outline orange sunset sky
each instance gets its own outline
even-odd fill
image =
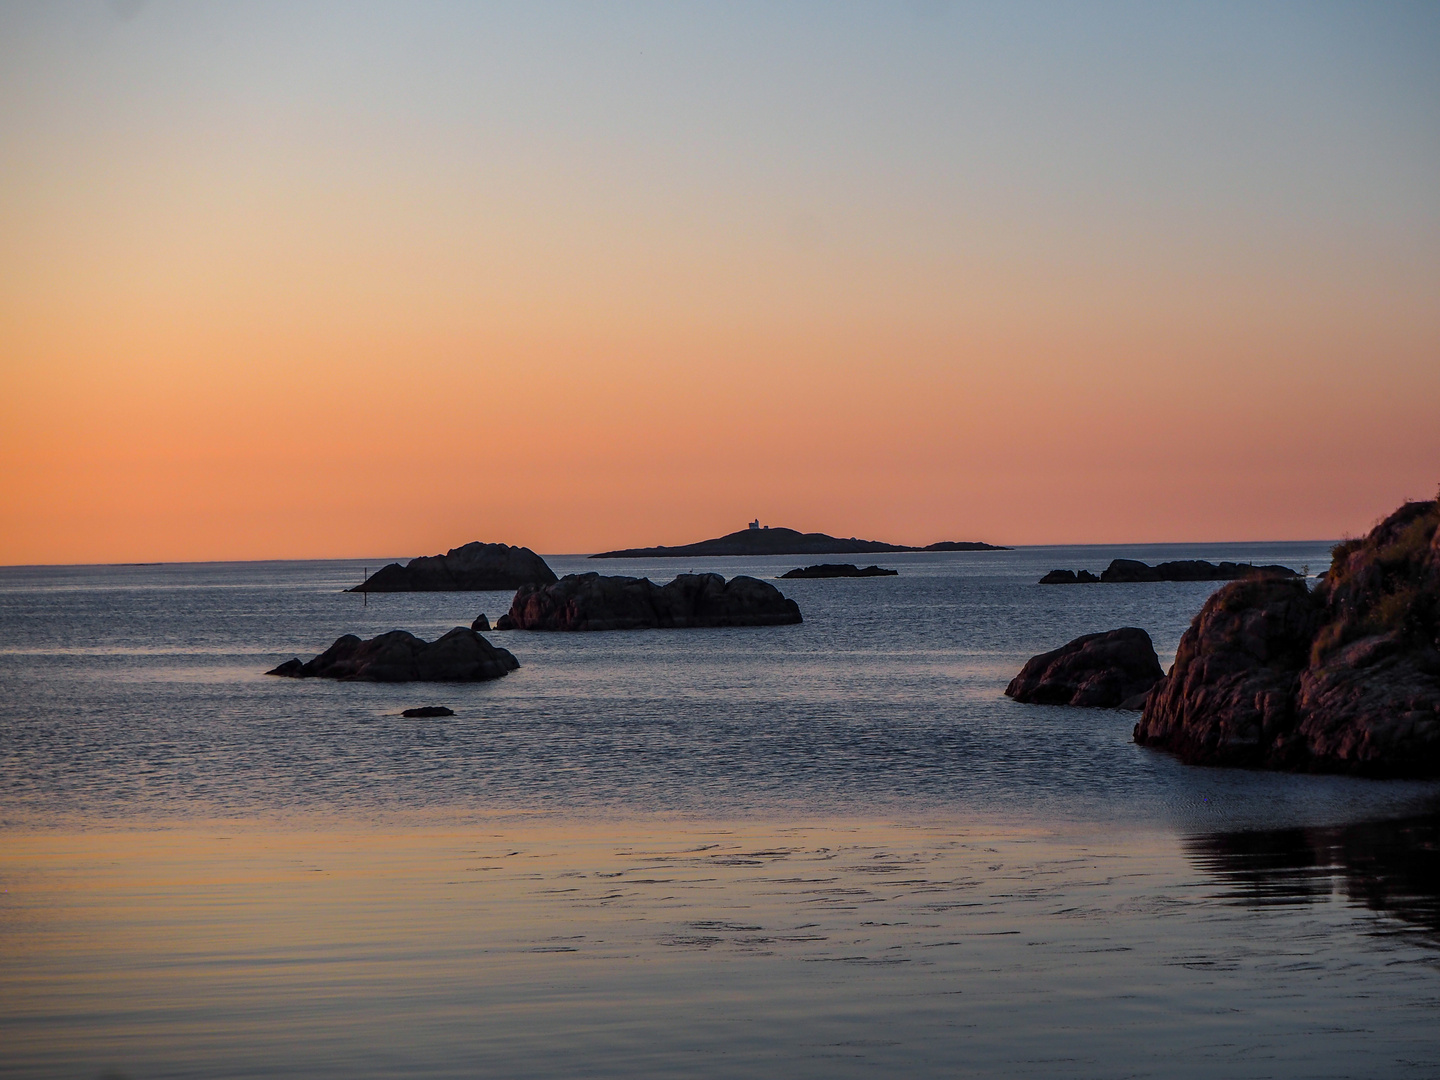
[[[1440,6],[1420,5],[525,4],[125,3],[0,6],[0,564],[429,554],[477,538],[560,552],[699,540],[748,521],[919,544],[947,538],[1029,543],[1330,538],[1362,531],[1403,498],[1435,495],[1440,459]]]

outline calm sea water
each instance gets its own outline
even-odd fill
[[[1324,568],[1326,544],[1208,545],[892,555],[898,578],[780,582],[806,616],[797,627],[557,635],[493,634],[523,665],[494,684],[390,686],[268,679],[262,672],[293,654],[308,659],[339,635],[405,628],[426,638],[508,608],[509,593],[355,596],[361,561],[0,569],[0,1026],[0,1073],[19,1076],[720,1075],[1428,1076],[1440,1074],[1440,873],[1435,784],[1194,769],[1129,742],[1134,713],[1018,705],[1001,693],[1025,659],[1083,633],[1131,624],[1148,629],[1166,665],[1209,583],[1039,588],[1035,580],[1054,567],[1102,569],[1112,557],[1235,559]],[[774,577],[805,559],[613,562],[554,555],[554,569],[669,576],[693,569]],[[454,718],[404,721],[403,708],[447,704]]]

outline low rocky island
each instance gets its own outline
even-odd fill
[[[406,631],[395,630],[367,640],[348,634],[338,638],[324,653],[305,663],[294,657],[265,674],[295,678],[325,678],[349,681],[400,682],[418,681],[473,682],[499,678],[518,668],[519,663],[509,651],[495,646],[469,628],[457,627],[434,642],[427,642]]]
[[[453,710],[445,706],[422,706],[403,710],[401,714],[402,718],[415,719],[442,718],[455,715]]]
[[[738,576],[727,581],[718,574],[681,574],[663,587],[643,578],[589,574],[569,575],[550,585],[521,587],[516,593],[509,611],[496,628],[547,631],[591,631],[655,628],[770,626],[802,623],[798,604],[782,595],[773,585],[752,577]]]
[[[1039,584],[1045,585],[1062,584],[1097,583],[1102,579],[1087,570],[1074,571],[1057,569],[1049,572],[1039,580]]]
[[[1019,701],[1038,704],[1137,709],[1142,707],[1148,694],[1164,675],[1151,639],[1145,629],[1126,627],[1110,631],[1082,636],[1057,649],[1032,657],[1006,688],[1005,694]]]
[[[1300,580],[1265,578],[1236,581],[1212,595],[1182,637],[1173,668],[1149,696],[1134,741],[1168,750],[1190,763],[1310,771],[1335,771],[1381,776],[1440,776],[1440,507],[1433,501],[1404,504],[1363,538],[1336,546],[1330,568],[1312,593]]]
[[[891,576],[898,576],[898,571],[873,565],[861,568],[853,564],[817,564],[791,570],[779,576],[783,579],[842,578],[861,578]]]
[[[1098,577],[1089,571],[1053,570],[1040,579],[1039,584],[1124,583],[1194,581],[1231,581],[1249,577],[1298,578],[1299,574],[1291,568],[1274,564],[1258,566],[1246,563],[1222,562],[1217,564],[1202,560],[1184,560],[1167,562],[1154,566],[1136,560],[1114,559]]]
[[[1009,550],[1000,546],[977,542],[945,541],[921,547],[894,544],[854,538],[844,539],[821,533],[803,533],[787,528],[758,527],[758,523],[748,528],[721,537],[686,545],[671,547],[663,546],[615,550],[591,555],[594,559],[688,558],[722,556],[809,555],[840,554],[873,554],[915,552]]]
[[[556,575],[540,556],[528,548],[473,542],[440,555],[416,558],[404,565],[391,563],[372,574],[361,584],[347,591],[356,592],[427,592],[507,590],[530,584],[548,584],[557,580]]]

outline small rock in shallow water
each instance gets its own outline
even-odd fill
[[[472,623],[471,629],[477,632],[489,632],[492,628],[485,613],[480,613]]]
[[[405,718],[427,718],[453,716],[454,712],[450,708],[442,706],[425,706],[404,710],[401,715]]]
[[[1143,708],[1143,698],[1164,675],[1149,636],[1143,629],[1127,627],[1111,631],[1079,637],[1060,648],[1032,658],[1006,689],[1005,694],[1021,702],[1116,708]],[[1133,703],[1137,697],[1142,698],[1139,706]]]

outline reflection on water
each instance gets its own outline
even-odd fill
[[[1330,827],[1224,832],[1187,839],[1186,850],[1194,863],[1225,884],[1224,899],[1255,906],[1306,904],[1336,897],[1397,918],[1440,937],[1440,813],[1386,821],[1361,822]]]
[[[1371,938],[1345,903],[1241,906],[1219,897],[1167,833],[1103,829],[1059,834],[977,821],[590,819],[501,818],[379,829],[337,823],[302,831],[242,824],[8,833],[0,865],[0,1074],[25,1077],[164,1076],[726,1076],[1307,1077],[1440,1075],[1440,1038],[1434,1029],[1435,955],[1398,937]]]

